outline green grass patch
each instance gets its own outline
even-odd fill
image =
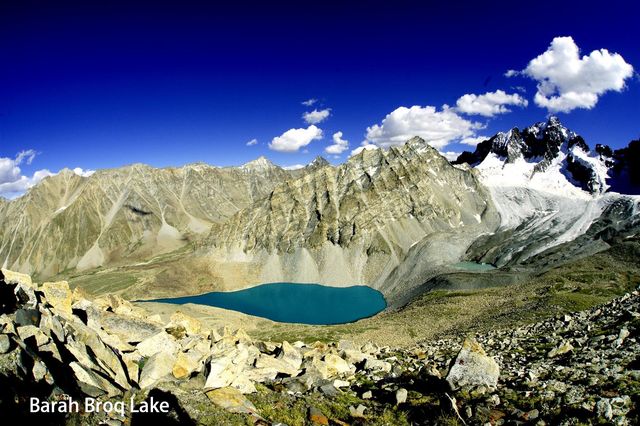
[[[73,277],[69,279],[69,284],[72,289],[77,287],[83,289],[93,296],[101,295],[107,293],[113,293],[125,290],[136,283],[137,279],[134,275],[121,272],[97,272],[92,274]]]

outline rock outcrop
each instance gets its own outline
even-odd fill
[[[3,270],[0,279],[0,383],[13,394],[0,397],[1,411],[28,418],[27,399],[34,396],[46,401],[90,396],[104,402],[119,402],[131,395],[137,404],[154,396],[172,394],[172,414],[186,421],[192,416],[204,424],[236,423],[245,417],[258,424],[276,424],[290,411],[321,423],[368,422],[384,416],[393,424],[435,424],[456,419],[467,424],[505,424],[518,423],[553,424],[600,424],[604,422],[634,425],[638,420],[640,381],[640,333],[640,292],[636,291],[595,308],[512,329],[498,330],[465,339],[440,339],[406,349],[360,345],[344,340],[335,343],[271,342],[255,341],[241,330],[204,330],[198,321],[178,312],[165,324],[147,320],[145,312],[114,296],[90,301],[66,291],[65,282],[46,285],[57,290],[50,302],[44,289],[23,275]],[[133,414],[127,411],[122,418],[105,412],[94,414],[75,412],[56,417],[61,423],[75,418],[85,424],[120,424]],[[135,331],[129,339],[109,331],[107,317],[119,329],[141,330],[141,324],[146,324],[147,337]],[[60,294],[72,294],[72,312],[69,316],[64,303],[60,303]],[[219,410],[239,417],[234,420],[223,416]],[[397,406],[390,421],[388,407]]]

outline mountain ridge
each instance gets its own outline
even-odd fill
[[[301,169],[285,170],[263,157],[235,167],[216,167],[201,163],[158,169],[139,163],[120,168],[100,170],[86,178],[69,171],[47,178],[19,199],[0,203],[0,220],[11,225],[0,229],[0,261],[4,266],[43,277],[96,272],[103,268],[134,267],[176,251],[173,284],[147,275],[127,293],[134,298],[216,290],[233,290],[267,282],[311,282],[339,286],[359,284],[371,286],[382,291],[392,307],[405,302],[407,295],[460,260],[480,260],[509,268],[586,234],[595,224],[615,217],[608,207],[619,200],[635,207],[635,200],[606,191],[606,173],[612,166],[600,151],[594,158],[583,139],[553,118],[519,131],[502,132],[479,144],[475,153],[467,153],[452,164],[427,142],[415,136],[402,145],[384,150],[364,150],[335,167],[319,156]],[[625,214],[637,216],[637,208],[628,207]],[[589,172],[581,174],[573,161]]]

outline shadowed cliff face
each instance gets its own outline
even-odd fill
[[[19,270],[47,277],[68,269],[84,270],[115,263],[140,260],[181,247],[199,235],[205,234],[213,223],[224,221],[234,213],[266,195],[275,184],[290,177],[289,173],[262,158],[237,168],[220,168],[199,164],[190,165],[179,168],[156,169],[145,165],[134,165],[116,169],[98,171],[90,177],[81,177],[68,170],[46,179],[19,199],[0,203],[0,223],[6,224],[0,231],[0,264]]]

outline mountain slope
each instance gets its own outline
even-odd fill
[[[433,266],[457,261],[474,238],[483,233],[492,231],[498,226],[498,216],[475,173],[455,167],[422,139],[414,138],[401,147],[384,150],[363,151],[338,167],[325,165],[299,179],[286,181],[276,186],[269,196],[236,214],[224,223],[215,225],[200,251],[206,256],[220,288],[235,288],[265,282],[285,281],[300,282],[316,282],[334,285],[368,284],[382,289],[389,274],[425,241],[457,241],[447,250],[434,246],[429,248],[430,254],[424,257]]]
[[[0,228],[0,263],[13,269],[46,277],[70,268],[83,270],[118,262],[130,262],[173,250],[206,233],[212,224],[225,220],[236,212],[269,193],[275,184],[290,177],[289,173],[263,158],[236,168],[218,168],[202,164],[193,164],[178,168],[157,169],[139,164],[116,169],[101,170],[88,177],[81,177],[68,170],[46,179],[19,199],[0,204],[0,223],[10,225]]]

